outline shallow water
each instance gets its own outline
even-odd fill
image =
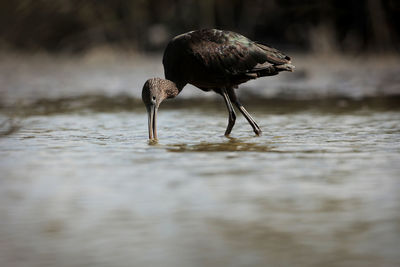
[[[0,55],[0,266],[105,266],[386,266],[400,266],[400,166],[400,88],[398,55],[377,58],[303,55],[293,55],[297,71],[245,83],[238,92],[249,111],[258,121],[264,132],[261,137],[255,137],[249,125],[239,114],[230,139],[223,136],[227,122],[227,114],[222,99],[187,86],[177,99],[163,103],[159,113],[159,143],[147,142],[147,118],[140,98],[142,85],[148,77],[163,76],[161,55],[147,56],[109,54],[102,52],[74,58],[43,55]]]
[[[156,145],[147,143],[147,115],[141,110],[102,113],[82,110],[78,112],[20,117],[21,129],[0,139],[0,215],[0,266],[399,266],[400,228],[400,112],[395,110],[358,109],[346,112],[328,112],[317,109],[309,110],[272,112],[261,108],[249,109],[264,131],[262,137],[256,137],[243,117],[239,116],[230,139],[223,136],[227,121],[224,107],[165,109],[161,107],[159,113],[159,141]]]

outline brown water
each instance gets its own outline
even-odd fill
[[[138,98],[105,93],[93,94],[82,89],[88,86],[95,92],[99,81],[89,79],[86,84],[83,77],[108,72],[126,82],[121,87],[116,78],[102,86],[109,92],[127,87],[127,66],[108,71],[100,65],[94,69],[76,65],[48,63],[38,69],[35,64],[10,61],[0,66],[6,86],[1,87],[3,98],[0,113],[0,266],[217,266],[400,266],[400,112],[397,98],[375,96],[359,100],[327,98],[317,100],[263,99],[245,101],[248,108],[264,131],[262,137],[255,137],[246,121],[239,115],[230,139],[223,136],[227,122],[227,115],[222,100],[188,100],[163,103],[159,112],[159,142],[151,145],[147,140],[147,117]],[[147,66],[136,71],[149,76]],[[19,78],[11,66],[19,65]],[[55,78],[48,73],[60,71]],[[394,81],[390,89],[398,88]],[[140,91],[140,84],[133,95]]]

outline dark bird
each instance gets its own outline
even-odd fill
[[[234,90],[240,84],[259,77],[276,75],[281,71],[293,71],[294,67],[291,63],[290,58],[278,50],[253,41],[235,32],[212,29],[203,29],[182,34],[173,38],[168,44],[164,52],[163,59],[164,70],[166,79],[156,78],[148,79],[143,87],[142,98],[148,113],[148,120],[149,140],[157,139],[156,123],[158,106],[165,98],[175,98],[188,83],[193,85],[204,91],[214,91],[223,97],[229,113],[229,120],[225,135],[229,135],[235,123],[236,115],[232,103],[239,109],[252,127],[256,135],[261,135],[261,129],[239,101]]]

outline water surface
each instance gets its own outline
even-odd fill
[[[376,56],[325,56],[292,54],[296,71],[245,83],[238,91],[241,99],[264,131],[262,137],[256,137],[243,117],[239,115],[230,139],[223,136],[227,123],[227,113],[221,98],[187,86],[177,99],[163,102],[159,114],[159,143],[147,143],[147,119],[141,99],[141,88],[147,78],[164,76],[161,61],[162,55],[142,56],[99,52],[78,57],[0,54],[0,266],[118,267],[129,266],[301,266],[400,266],[400,156],[400,88],[398,55]]]
[[[14,118],[20,128],[0,139],[0,215],[0,266],[396,266],[400,265],[400,174],[400,111],[360,108],[344,112],[332,112],[321,109],[290,110],[280,109],[274,112],[263,107],[249,108],[264,131],[262,137],[256,137],[243,117],[239,116],[230,139],[223,136],[227,121],[226,110],[222,106],[205,108],[159,109],[159,142],[151,145],[147,140],[147,119],[143,109],[112,112],[95,112],[87,110],[48,114],[39,112],[34,115]]]

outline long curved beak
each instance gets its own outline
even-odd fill
[[[148,117],[148,129],[149,139],[152,140],[156,140],[158,139],[157,136],[156,124],[158,107],[155,105],[151,105],[147,107]]]

